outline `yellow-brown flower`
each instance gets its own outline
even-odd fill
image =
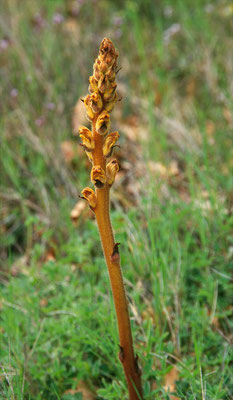
[[[95,117],[95,115],[91,107],[91,96],[89,94],[85,97],[84,101],[83,101],[86,108],[86,114],[87,118],[89,121],[93,121],[94,117]]]
[[[107,102],[105,102],[105,108],[107,112],[108,110],[109,114],[113,109],[115,104],[118,99],[117,93],[115,93],[112,99],[111,99]]]
[[[94,113],[97,113],[101,111],[103,107],[103,103],[102,98],[98,90],[96,90],[91,94],[90,103],[91,108]]]
[[[109,157],[113,154],[112,153],[114,146],[120,135],[119,134],[117,131],[111,133],[106,136],[105,141],[103,147],[103,154],[105,158]]]
[[[107,182],[110,187],[114,183],[115,177],[117,173],[119,170],[119,166],[116,159],[113,159],[108,163],[106,167],[107,181]]]
[[[99,189],[103,187],[106,182],[106,175],[104,170],[99,166],[94,166],[92,167],[91,176],[91,180],[94,185]]]
[[[97,201],[96,195],[94,191],[90,188],[89,187],[85,187],[82,191],[81,193],[84,199],[86,199],[88,202],[90,207],[93,209],[96,207]]]
[[[104,97],[104,94],[107,93],[112,90],[112,84],[109,80],[106,75],[102,75],[102,76],[98,81],[98,88]]]
[[[103,110],[101,114],[98,117],[96,123],[96,130],[99,134],[103,135],[107,134],[110,126],[110,118],[109,113],[105,110]]]
[[[117,85],[115,82],[112,82],[110,87],[108,89],[106,88],[103,92],[103,97],[104,101],[108,102],[113,100],[116,96],[116,93],[115,93]]]
[[[93,138],[92,133],[89,129],[84,126],[81,126],[79,129],[79,133],[80,137],[82,140],[82,145],[85,150],[85,151],[90,152],[95,148],[95,143]]]

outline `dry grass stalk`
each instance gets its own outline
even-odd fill
[[[87,95],[83,101],[86,108],[87,116],[88,120],[92,122],[92,131],[82,125],[79,129],[79,133],[82,140],[82,145],[88,157],[92,164],[91,176],[91,180],[95,187],[95,191],[88,187],[82,190],[82,197],[87,200],[96,217],[97,222],[105,258],[109,273],[116,312],[118,325],[120,344],[119,358],[123,366],[128,386],[130,400],[137,400],[142,399],[141,371],[138,365],[138,359],[134,353],[130,322],[127,301],[120,264],[120,257],[118,247],[119,244],[115,242],[110,219],[109,210],[109,193],[119,167],[116,159],[107,160],[111,155],[116,142],[119,137],[119,133],[115,132],[109,133],[110,123],[110,114],[118,98],[116,90],[117,85],[116,83],[117,63],[118,53],[110,39],[106,38],[101,43],[98,57],[95,61],[93,69],[93,75],[89,79],[90,84],[89,87],[90,94]]]

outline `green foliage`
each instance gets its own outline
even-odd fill
[[[65,161],[61,148],[61,142],[70,141],[75,148],[77,140],[72,136],[72,110],[78,98],[86,93],[87,81],[98,46],[103,36],[110,36],[120,51],[120,60],[123,67],[117,78],[125,95],[119,106],[121,117],[115,116],[114,126],[122,125],[121,140],[127,150],[127,157],[121,154],[123,171],[127,160],[131,171],[113,191],[113,224],[117,240],[121,242],[120,251],[129,302],[136,348],[142,366],[145,400],[168,399],[170,395],[163,389],[166,378],[174,363],[177,368],[176,396],[181,399],[231,400],[233,391],[231,342],[232,338],[232,208],[232,100],[231,96],[232,8],[229,2],[189,1],[126,1],[73,2],[78,12],[72,14],[68,1],[35,1],[25,2],[8,0],[0,4],[0,49],[1,119],[0,196],[1,200],[0,253],[1,262],[0,325],[0,397],[6,399],[54,399],[71,400],[85,398],[81,393],[69,394],[67,390],[76,388],[81,380],[99,399],[128,399],[121,366],[117,359],[118,338],[109,282],[95,223],[83,216],[75,229],[68,216],[87,179],[86,161],[77,151],[69,164]],[[141,137],[133,144],[126,135],[127,117],[138,117]],[[177,172],[168,173],[172,161],[176,162]],[[167,170],[163,175],[153,163],[159,163]],[[131,157],[136,148],[138,162],[131,162]],[[127,202],[121,202],[122,191]]]

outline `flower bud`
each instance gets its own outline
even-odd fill
[[[80,137],[82,140],[82,146],[84,147],[85,151],[90,152],[95,148],[95,143],[93,138],[92,133],[89,129],[83,126],[82,125],[79,129],[79,133]]]
[[[94,166],[92,167],[91,176],[91,180],[94,185],[99,189],[103,187],[106,182],[106,175],[104,170],[99,166]]]
[[[95,61],[93,69],[93,74],[94,78],[98,81],[102,79],[103,79],[104,76],[107,70],[108,66],[108,65],[99,59],[99,56]]]
[[[105,61],[103,61],[100,63],[100,67],[99,68],[102,73],[105,74],[107,73],[109,66]]]
[[[98,82],[102,77],[103,79],[103,76],[99,69],[99,67],[94,65],[94,70],[93,75],[94,73],[94,77]]]
[[[117,131],[111,133],[106,136],[105,141],[103,147],[103,154],[106,158],[111,156],[112,155],[112,151],[114,146],[120,135],[119,134]]]
[[[107,76],[110,82],[114,82],[116,78],[116,74],[114,69],[112,69],[108,71]]]
[[[109,113],[105,110],[103,110],[101,114],[98,117],[96,123],[96,130],[99,134],[104,135],[108,132],[110,125],[110,118]]]
[[[102,98],[98,90],[91,94],[90,103],[91,108],[94,113],[97,113],[101,111],[103,107],[103,103]]]
[[[117,85],[114,81],[113,84],[112,82],[108,89],[104,91],[103,96],[104,101],[110,101],[114,98],[116,93],[115,93]]]
[[[106,168],[107,180],[107,184],[108,182],[109,186],[113,186],[112,185],[114,182],[116,174],[119,170],[119,166],[116,159],[113,159],[107,164]]]
[[[108,101],[108,102],[105,103],[105,108],[107,112],[108,110],[109,114],[113,109],[116,102],[118,98],[117,95],[117,93],[114,93],[114,95],[113,99]]]
[[[96,207],[97,201],[96,195],[94,191],[91,188],[87,187],[83,189],[81,193],[84,199],[88,201],[90,207],[93,209]]]
[[[118,57],[118,53],[115,48],[113,44],[110,39],[106,38],[105,37],[101,43],[99,53],[99,57],[98,57],[101,61],[105,61],[109,66],[109,67],[115,64]]]
[[[94,76],[91,76],[89,79],[90,84],[89,87],[89,91],[92,93],[96,91],[97,89],[98,91],[98,83]]]
[[[103,94],[111,89],[111,83],[105,74],[103,77],[102,75],[102,78],[98,80],[98,87],[101,93],[103,93]]]

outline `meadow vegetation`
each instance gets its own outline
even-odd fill
[[[86,87],[101,40],[109,36],[119,50],[121,70],[118,74],[118,90],[123,100],[117,103],[112,114],[112,130],[118,130],[121,136],[115,154],[121,166],[111,193],[112,221],[117,242],[121,243],[121,260],[136,348],[143,370],[144,399],[228,400],[233,398],[232,347],[233,187],[233,103],[232,98],[233,10],[231,1],[152,0],[122,1],[5,0],[0,2],[0,123],[1,127],[0,188],[0,399],[93,400],[128,399],[121,365],[113,355],[118,353],[118,337],[108,275],[99,242],[97,226],[85,204],[78,197],[89,178],[89,166],[76,134],[80,125],[86,124],[81,97],[86,94]]]

